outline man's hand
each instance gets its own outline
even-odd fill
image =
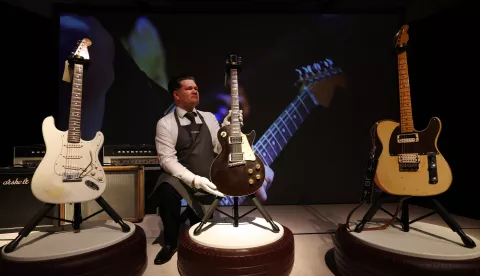
[[[229,112],[222,122],[221,127],[223,127],[227,125],[230,125],[231,117],[231,110],[229,110]],[[239,116],[239,121],[242,128],[243,126],[243,112],[242,110],[238,110],[240,111]]]
[[[260,201],[265,201],[267,198],[267,191],[271,184],[272,184],[274,176],[274,172],[273,171],[269,166],[265,166],[265,179],[262,185],[259,190],[255,193],[257,197]]]
[[[221,197],[224,197],[225,195],[217,190],[217,188],[209,179],[197,175],[193,180],[193,186],[198,189],[202,189],[207,192],[214,195]]]

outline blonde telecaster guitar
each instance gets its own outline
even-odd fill
[[[69,122],[69,128],[66,132],[58,130],[55,125],[54,119],[51,115],[43,120],[42,131],[46,147],[46,154],[37,168],[32,179],[31,189],[35,197],[42,202],[55,204],[78,203],[96,199],[102,195],[106,188],[106,180],[105,173],[98,159],[99,152],[103,144],[104,138],[102,132],[97,132],[95,138],[90,141],[81,140],[82,83],[84,67],[89,61],[88,47],[92,44],[90,40],[85,38],[78,45],[73,54],[69,59],[69,63],[73,68],[72,92]]]
[[[377,122],[376,134],[381,144],[381,150],[374,179],[377,186],[383,191],[393,195],[414,196],[431,196],[440,194],[449,189],[452,181],[452,172],[447,162],[438,149],[437,142],[442,126],[440,119],[436,117],[431,118],[427,128],[418,132],[414,127],[412,113],[406,49],[408,38],[408,25],[404,25],[396,35],[394,45],[397,51],[400,100],[400,123],[388,120]]]

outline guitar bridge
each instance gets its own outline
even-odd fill
[[[231,167],[245,164],[246,162],[244,159],[243,153],[230,153],[229,156],[229,162],[228,166]]]
[[[399,161],[399,170],[408,172],[417,171],[419,170],[419,167],[420,159],[418,154],[400,154],[398,155]]]
[[[232,162],[228,164],[228,167],[232,167],[244,165],[247,163],[244,161],[240,161],[238,162]]]
[[[71,172],[67,173],[64,173],[63,176],[63,182],[81,182],[82,180],[80,173],[76,172]]]

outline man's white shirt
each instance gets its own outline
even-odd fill
[[[188,112],[182,108],[176,107],[174,110],[163,117],[157,122],[155,142],[160,165],[162,169],[173,176],[178,178],[189,185],[191,185],[195,175],[184,166],[178,162],[177,156],[177,152],[175,148],[178,136],[178,127],[175,118],[175,111],[179,118],[179,122],[181,126],[191,124],[191,121],[184,115]],[[202,124],[202,122],[198,115],[201,114],[209,130],[211,135],[214,152],[218,154],[221,150],[221,146],[217,138],[217,134],[220,127],[219,123],[213,113],[201,111],[194,109],[194,112],[198,113],[195,118],[196,124]]]

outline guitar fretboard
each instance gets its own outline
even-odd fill
[[[83,64],[75,64],[74,67],[72,86],[72,91],[70,111],[69,121],[68,138],[68,143],[79,143],[81,136],[81,113],[82,95],[83,73]]]
[[[400,115],[401,123],[400,121],[401,129],[402,133],[410,132],[414,132],[413,118],[412,114],[411,101],[409,81],[408,67],[407,60],[407,56],[406,51],[398,54],[398,68],[400,103]]]
[[[241,135],[241,127],[239,119],[240,106],[239,105],[238,83],[238,74],[236,69],[231,69],[231,102],[231,120],[232,134],[235,135]]]
[[[293,136],[313,109],[315,108],[316,104],[314,100],[306,88],[288,105],[288,106],[275,121],[266,131],[262,137],[254,144],[253,148],[262,160],[265,165],[269,165],[273,163],[277,156],[279,156],[281,152],[288,142]]]

